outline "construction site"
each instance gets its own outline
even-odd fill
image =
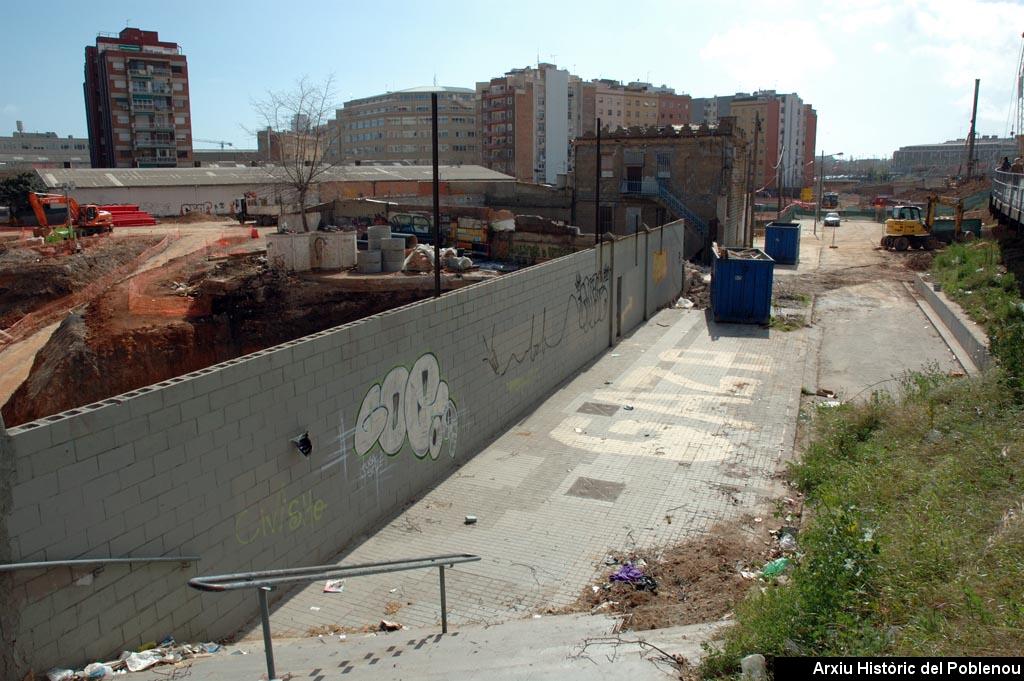
[[[191,115],[212,79],[193,78],[181,46],[131,25],[85,46],[86,139],[17,130],[0,148],[0,549],[0,681],[437,679],[765,681],[814,676],[823,660],[970,661],[1018,655],[1024,644],[1019,580],[1024,559],[1024,434],[1024,42],[1016,70],[1016,136],[979,135],[979,79],[964,140],[901,147],[901,173],[886,159],[859,156],[891,131],[819,132],[818,110],[796,93],[770,89],[694,98],[665,84],[581,77],[543,61],[460,87],[432,84],[338,99],[336,89],[368,89],[353,66],[342,83],[305,79],[252,100],[254,150]],[[818,56],[845,86],[851,74],[822,47]],[[699,55],[708,64],[725,60],[711,41]]]
[[[4,422],[11,427],[129,391],[434,295],[433,250],[415,243],[415,233],[394,232],[386,222],[389,207],[397,220],[414,214],[395,212],[396,204],[350,202],[352,216],[337,216],[343,226],[306,234],[278,234],[278,228],[244,225],[198,213],[181,218],[118,226],[109,232],[46,243],[29,228],[13,229],[0,236],[0,278],[3,374],[0,380]],[[451,242],[486,262],[483,268],[446,247],[440,290],[448,291],[499,276],[505,272],[593,246],[593,236],[550,220],[482,209],[457,211],[491,218],[447,216]],[[367,208],[377,211],[378,226],[359,225]],[[357,235],[366,241],[367,230],[377,233],[366,250],[357,250]],[[428,227],[420,235],[429,234],[429,219],[416,214]],[[380,252],[398,262],[380,261]],[[66,386],[67,390],[52,391],[54,384]],[[376,266],[366,262],[377,252]]]

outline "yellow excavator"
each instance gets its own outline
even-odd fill
[[[922,220],[921,207],[910,205],[895,205],[892,210],[892,215],[885,223],[885,234],[881,241],[882,248],[888,250],[905,251],[912,248],[931,250],[940,246],[942,242],[934,236],[936,209],[938,205],[954,207],[954,225],[953,240],[959,242],[969,240],[975,235],[970,232],[965,232],[962,228],[964,208],[962,199],[933,195],[928,197],[926,213]]]

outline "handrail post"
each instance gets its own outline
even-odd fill
[[[268,597],[267,595],[272,587],[262,586],[257,589],[263,633],[268,674],[268,681],[276,681],[276,677],[270,629]]]
[[[440,592],[441,610],[442,632],[444,635],[448,632],[447,625],[446,600],[445,575],[445,565],[439,565],[439,574]]]

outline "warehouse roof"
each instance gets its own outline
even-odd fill
[[[192,168],[40,169],[36,171],[47,188],[56,188],[69,181],[79,188],[244,185],[276,184],[284,181],[284,170],[279,167],[250,167],[216,168]],[[431,166],[336,166],[324,172],[317,181],[363,182],[374,181],[428,181],[432,179]],[[441,181],[514,181],[514,178],[478,165],[440,166],[439,173]]]

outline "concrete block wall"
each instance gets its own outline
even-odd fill
[[[185,586],[191,576],[324,564],[472,456],[612,342],[617,323],[623,334],[680,294],[684,227],[678,223],[527,269],[325,331],[103,401],[14,428],[0,437],[0,468],[12,471],[0,493],[0,562],[44,561],[85,557],[200,556],[195,564],[164,563],[106,567],[89,581],[87,571],[64,569],[18,571],[0,580],[0,604],[10,603],[14,614],[0,649],[0,671],[4,678],[22,678],[25,670],[87,663],[172,633],[180,641],[225,637],[256,616],[256,598],[250,591],[203,595]],[[307,431],[314,446],[311,456],[301,456],[290,440]]]

